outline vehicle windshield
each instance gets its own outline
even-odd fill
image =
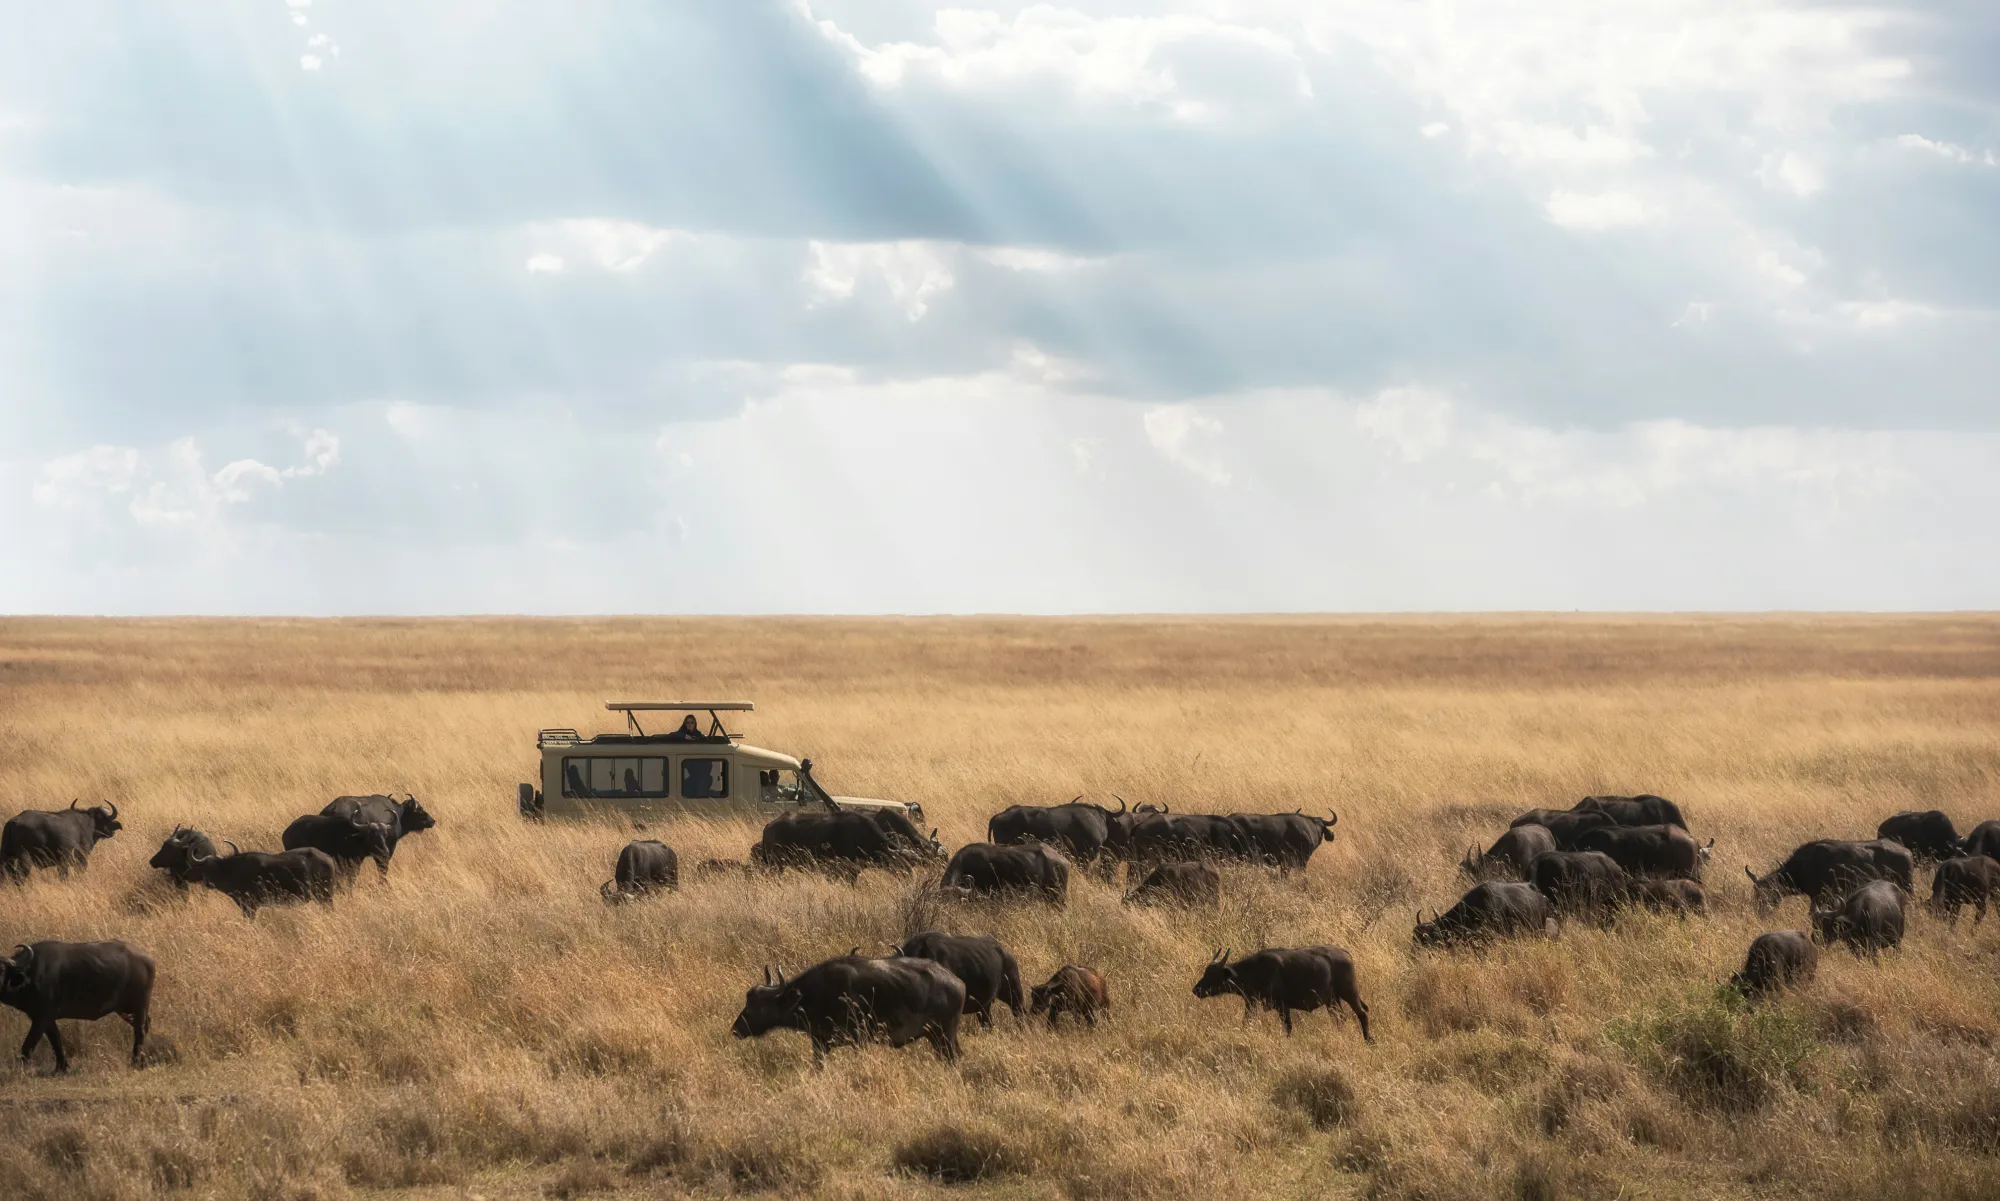
[[[798,771],[791,769],[767,769],[760,772],[760,798],[763,802],[778,804],[801,804],[808,798]]]

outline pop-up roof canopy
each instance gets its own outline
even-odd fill
[[[754,711],[754,703],[746,701],[668,702],[627,701],[606,701],[606,710],[625,712],[630,729],[640,735],[646,734],[635,715],[639,712],[662,711],[707,711],[711,721],[709,737],[723,739],[732,738],[722,726],[718,713],[724,711]]]

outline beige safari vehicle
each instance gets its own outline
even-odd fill
[[[754,711],[750,701],[611,702],[604,708],[625,714],[627,730],[584,737],[572,728],[541,729],[536,737],[540,760],[538,782],[518,785],[518,805],[525,817],[692,816],[766,818],[800,807],[901,810],[917,823],[924,819],[918,803],[830,795],[812,778],[812,761],[749,745],[725,728],[720,714]],[[642,728],[641,713],[682,714],[681,721],[665,732],[655,733]],[[696,714],[707,713],[705,730]]]

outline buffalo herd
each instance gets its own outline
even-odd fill
[[[1077,800],[1054,806],[1014,805],[989,819],[986,840],[950,851],[897,810],[841,806],[787,812],[768,822],[744,860],[702,860],[694,868],[695,880],[812,870],[852,884],[863,871],[939,870],[935,894],[946,899],[1067,904],[1073,865],[1108,882],[1128,866],[1128,905],[1211,910],[1221,902],[1224,865],[1237,864],[1298,873],[1333,835],[1338,815],[1173,813],[1167,805],[1105,806]],[[1609,925],[1635,906],[1687,919],[1707,914],[1703,877],[1715,840],[1698,841],[1675,802],[1650,795],[1588,797],[1567,809],[1535,809],[1518,817],[1485,851],[1470,847],[1458,866],[1474,883],[1448,910],[1416,919],[1411,941],[1418,948],[1478,947],[1513,936],[1555,937],[1570,919]],[[944,1058],[956,1058],[964,1014],[990,1028],[997,1003],[1018,1022],[1044,1014],[1051,1027],[1066,1014],[1091,1027],[1111,1014],[1110,991],[1100,971],[1068,962],[1024,995],[1018,959],[992,935],[955,935],[932,930],[872,957],[855,948],[790,976],[766,966],[763,983],[749,989],[731,1031],[740,1039],[783,1029],[807,1034],[816,1064],[835,1046],[882,1039],[897,1047],[922,1039]],[[1872,957],[1901,944],[1917,864],[1934,865],[1929,911],[1953,923],[1968,904],[1978,925],[2000,885],[2000,821],[1985,821],[1961,837],[1945,813],[1902,812],[1882,822],[1873,839],[1808,841],[1762,875],[1746,866],[1758,912],[1768,914],[1788,896],[1807,897],[1808,931],[1770,931],[1757,937],[1730,984],[1752,999],[1811,981],[1823,946],[1838,942]],[[280,852],[249,851],[178,824],[149,862],[180,892],[197,884],[228,896],[248,917],[273,904],[332,903],[371,860],[385,881],[399,840],[437,825],[414,796],[344,796],[285,828]],[[30,1018],[23,1060],[47,1037],[60,1072],[69,1064],[56,1022],[119,1015],[132,1024],[135,1067],[145,1042],[154,976],[152,959],[121,942],[41,941],[0,958],[0,1001]],[[1289,1036],[1294,1014],[1351,1011],[1364,1041],[1373,1040],[1352,957],[1338,946],[1266,947],[1241,958],[1219,949],[1194,981],[1195,997],[1239,996],[1247,1019],[1272,1010]],[[86,871],[93,847],[122,829],[115,804],[18,814],[0,832],[0,871],[18,886],[37,868]],[[599,894],[609,904],[677,891],[681,875],[675,849],[649,838],[625,844]]]

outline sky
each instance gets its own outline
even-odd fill
[[[2000,609],[2000,7],[1981,0],[1869,7],[1765,0],[1192,0],[945,7],[913,0],[0,0],[0,458],[0,612],[141,614]]]

